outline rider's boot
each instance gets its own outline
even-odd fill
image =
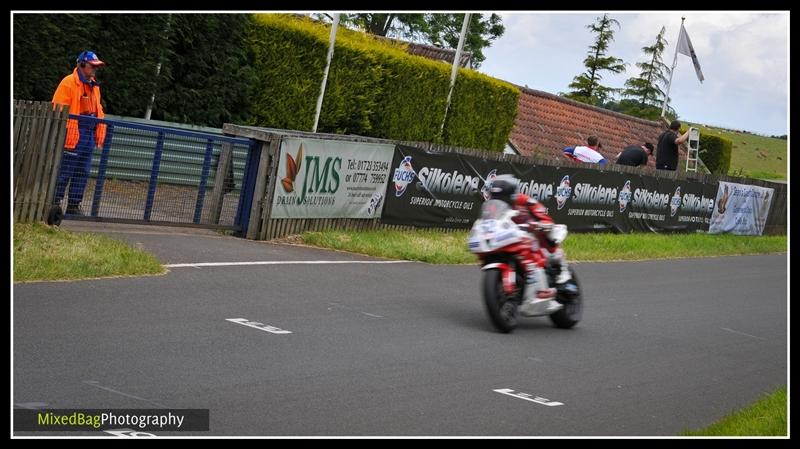
[[[566,283],[571,279],[571,275],[569,269],[568,263],[565,257],[562,249],[559,246],[555,251],[549,254],[549,260],[552,266],[559,267],[559,272],[555,280],[556,285],[561,286]]]
[[[547,314],[557,311],[564,306],[555,300],[556,293],[556,289],[548,286],[544,269],[537,266],[527,273],[524,299],[519,311],[524,315],[533,316]]]

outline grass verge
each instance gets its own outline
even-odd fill
[[[787,236],[750,236],[695,234],[581,234],[573,233],[568,236],[563,246],[569,261],[580,261],[635,260],[775,253],[787,252]],[[422,230],[407,231],[337,231],[307,232],[302,235],[302,241],[307,245],[359,253],[378,257],[426,262],[436,264],[469,264],[477,262],[475,256],[466,249],[467,231],[445,232]]]
[[[783,387],[770,394],[766,395],[751,406],[739,411],[734,412],[708,427],[700,430],[682,432],[682,436],[787,436],[787,388]]]
[[[88,233],[76,233],[38,223],[28,224],[15,223],[13,231],[14,249],[14,282],[65,280],[71,280],[115,276],[130,276],[160,274],[165,272],[164,267],[155,257],[143,250],[132,248],[125,243],[104,236]]]

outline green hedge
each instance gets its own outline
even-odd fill
[[[284,15],[266,14],[257,16],[245,40],[258,78],[249,121],[252,125],[308,131],[312,129],[317,99],[325,66],[328,45],[329,29],[314,24],[309,21],[289,18]],[[337,33],[335,57],[331,66],[318,131],[353,134],[370,134],[372,127],[370,117],[373,111],[382,70],[374,61],[374,55],[360,52],[352,45],[344,44],[351,41],[341,27]]]
[[[101,84],[102,102],[106,113],[134,117],[143,117],[153,93],[156,97],[151,118],[175,122],[221,127],[225,122],[244,123],[248,116],[253,75],[247,62],[243,37],[252,16],[248,14],[108,14],[82,13],[76,14],[49,13],[45,14],[15,14],[13,18],[14,36],[14,99],[50,101],[61,79],[73,71],[78,53],[87,49],[95,51],[108,65],[98,71],[97,78]],[[155,70],[160,60],[162,64],[158,77]]]
[[[445,141],[454,145],[476,148],[489,148],[496,151],[502,151],[507,141],[516,117],[520,91],[504,82],[473,71],[460,70],[457,80],[445,128]]]
[[[520,92],[515,87],[470,70],[460,69],[444,133],[441,129],[449,86],[450,65],[441,62],[407,54],[403,45],[377,39],[340,27],[318,127],[318,131],[363,135],[391,139],[428,141],[502,151],[513,126]],[[307,19],[277,14],[265,14],[256,16],[246,41],[258,79],[249,123],[258,126],[304,130],[311,130],[328,47],[330,28]]]
[[[729,172],[733,142],[729,139],[722,137],[709,134],[705,134],[701,132],[700,137],[699,148],[700,152],[699,157],[712,173],[716,174],[725,175]],[[680,132],[683,133],[689,128],[683,125]]]
[[[60,80],[71,71],[79,51],[90,48],[110,64],[99,72],[105,110],[109,114],[142,117],[152,94],[156,93],[152,119],[219,127],[225,122],[311,131],[328,48],[330,28],[311,20],[284,14],[14,14],[14,98],[49,102]],[[383,40],[339,26],[335,53],[329,76],[318,131],[362,135],[389,139],[423,141],[502,151],[513,126],[520,92],[514,86],[466,69],[460,69],[443,134],[441,128],[450,81],[451,64],[407,54],[406,44]],[[154,74],[159,59],[162,63],[159,77]]]

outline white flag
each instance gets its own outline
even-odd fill
[[[704,79],[697,57],[687,32],[686,31],[682,24],[680,32],[679,39],[677,46],[677,50],[678,52],[691,57],[692,59],[697,76],[701,83]]]

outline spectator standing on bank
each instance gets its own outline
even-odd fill
[[[678,162],[678,146],[686,142],[689,136],[689,129],[683,135],[679,135],[679,131],[681,123],[676,120],[671,122],[669,129],[664,132],[659,136],[656,148],[656,169],[676,171]]]

